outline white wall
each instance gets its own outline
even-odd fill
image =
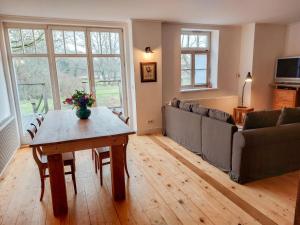
[[[284,55],[287,56],[300,56],[300,43],[299,45],[300,39],[300,22],[296,22],[298,23],[293,23],[288,25],[287,27],[285,44]]]
[[[143,134],[150,133],[160,131],[162,124],[161,112],[162,100],[162,61],[161,30],[161,22],[153,21],[144,21],[134,20],[131,22],[132,38],[133,56],[134,72],[135,84],[136,120],[137,134]],[[157,62],[157,82],[145,83],[141,83],[140,72],[140,62],[145,62],[150,61]],[[145,57],[145,47],[150,46],[154,53],[152,54],[151,58],[147,59]]]
[[[236,26],[212,26],[189,24],[163,23],[162,28],[162,42],[163,50],[162,54],[163,62],[163,103],[166,103],[175,96],[181,99],[192,99],[214,97],[228,95],[237,95],[238,86],[237,83],[237,75],[239,71],[240,38],[240,27]],[[215,46],[219,48],[218,57],[218,67],[216,71],[218,74],[218,90],[214,90],[190,92],[180,92],[180,54],[181,50],[180,45],[180,33],[182,28],[202,29],[219,30],[219,46]]]
[[[269,85],[272,84],[274,80],[275,64],[277,58],[283,55],[284,49],[286,29],[285,25],[259,24],[256,24],[255,31],[254,49],[253,66],[253,80],[252,84],[251,97],[251,105],[257,110],[272,109],[272,87]]]
[[[249,24],[243,25],[241,29],[241,43],[240,54],[239,75],[240,75],[238,83],[238,93],[240,97],[239,99],[239,103],[240,105],[242,101],[241,96],[242,98],[242,91],[246,75],[249,71],[252,75],[253,56],[254,48],[254,42],[255,26],[254,22]],[[244,105],[249,107],[251,104],[251,86],[250,84],[246,84],[244,94]]]

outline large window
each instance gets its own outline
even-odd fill
[[[188,31],[184,30],[181,34],[181,88],[185,89],[207,87],[211,87],[210,80],[209,67],[210,45],[210,32],[204,31]]]
[[[6,24],[6,36],[9,58],[14,79],[15,89],[18,96],[18,113],[22,121],[21,126],[24,131],[37,113],[45,113],[49,110],[70,107],[62,103],[64,99],[70,96],[76,89],[91,92],[96,97],[96,105],[105,106],[112,108],[119,108],[122,112],[124,109],[124,96],[125,92],[124,71],[124,59],[123,55],[122,30],[113,28],[109,29],[80,27],[39,25],[22,24],[19,28],[17,24]]]

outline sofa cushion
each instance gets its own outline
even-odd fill
[[[283,108],[279,117],[278,122],[277,120],[277,125],[289,124],[294,123],[300,123],[300,107],[296,108]]]
[[[180,101],[179,108],[185,111],[187,111],[191,112],[192,110],[192,103]]]
[[[180,102],[180,100],[175,97],[175,99],[174,97],[171,101],[171,106],[178,108],[179,108]]]
[[[192,112],[197,113],[195,114],[199,114],[203,116],[208,116],[209,110],[209,109],[197,103],[193,103],[195,104],[192,104]]]
[[[220,121],[226,122],[231,124],[235,124],[233,117],[228,113],[224,112],[220,110],[214,109],[209,109],[209,117]]]
[[[260,111],[250,112],[246,114],[245,121],[243,128],[243,130],[254,129],[267,127],[271,127],[276,126],[281,110],[272,110],[268,111]]]

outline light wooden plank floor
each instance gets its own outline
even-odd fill
[[[53,218],[49,183],[47,179],[44,200],[39,202],[40,185],[38,171],[29,148],[19,150],[14,158],[0,179],[0,225],[27,224],[135,224],[185,224],[189,225],[198,224],[261,224],[249,214],[248,209],[242,204],[231,202],[230,196],[226,196],[207,180],[194,172],[180,161],[170,154],[160,145],[154,139],[158,140],[173,151],[182,156],[212,179],[216,180],[227,189],[232,192],[255,208],[272,222],[267,224],[292,224],[293,219],[298,176],[298,172],[291,173],[250,183],[246,185],[240,185],[230,181],[227,175],[210,165],[168,138],[159,135],[151,136],[138,136],[132,135],[128,147],[128,164],[131,177],[126,181],[127,195],[127,200],[122,202],[115,202],[111,200],[111,190],[109,165],[104,168],[104,184],[101,188],[99,178],[94,172],[90,151],[77,152],[76,157],[78,194],[75,197],[71,179],[67,176],[67,188],[69,211],[68,215],[62,218]]]

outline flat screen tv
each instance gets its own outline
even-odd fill
[[[275,73],[275,81],[278,82],[291,82],[291,83],[295,82],[300,83],[300,57],[289,57],[287,58],[279,58],[277,61]]]

